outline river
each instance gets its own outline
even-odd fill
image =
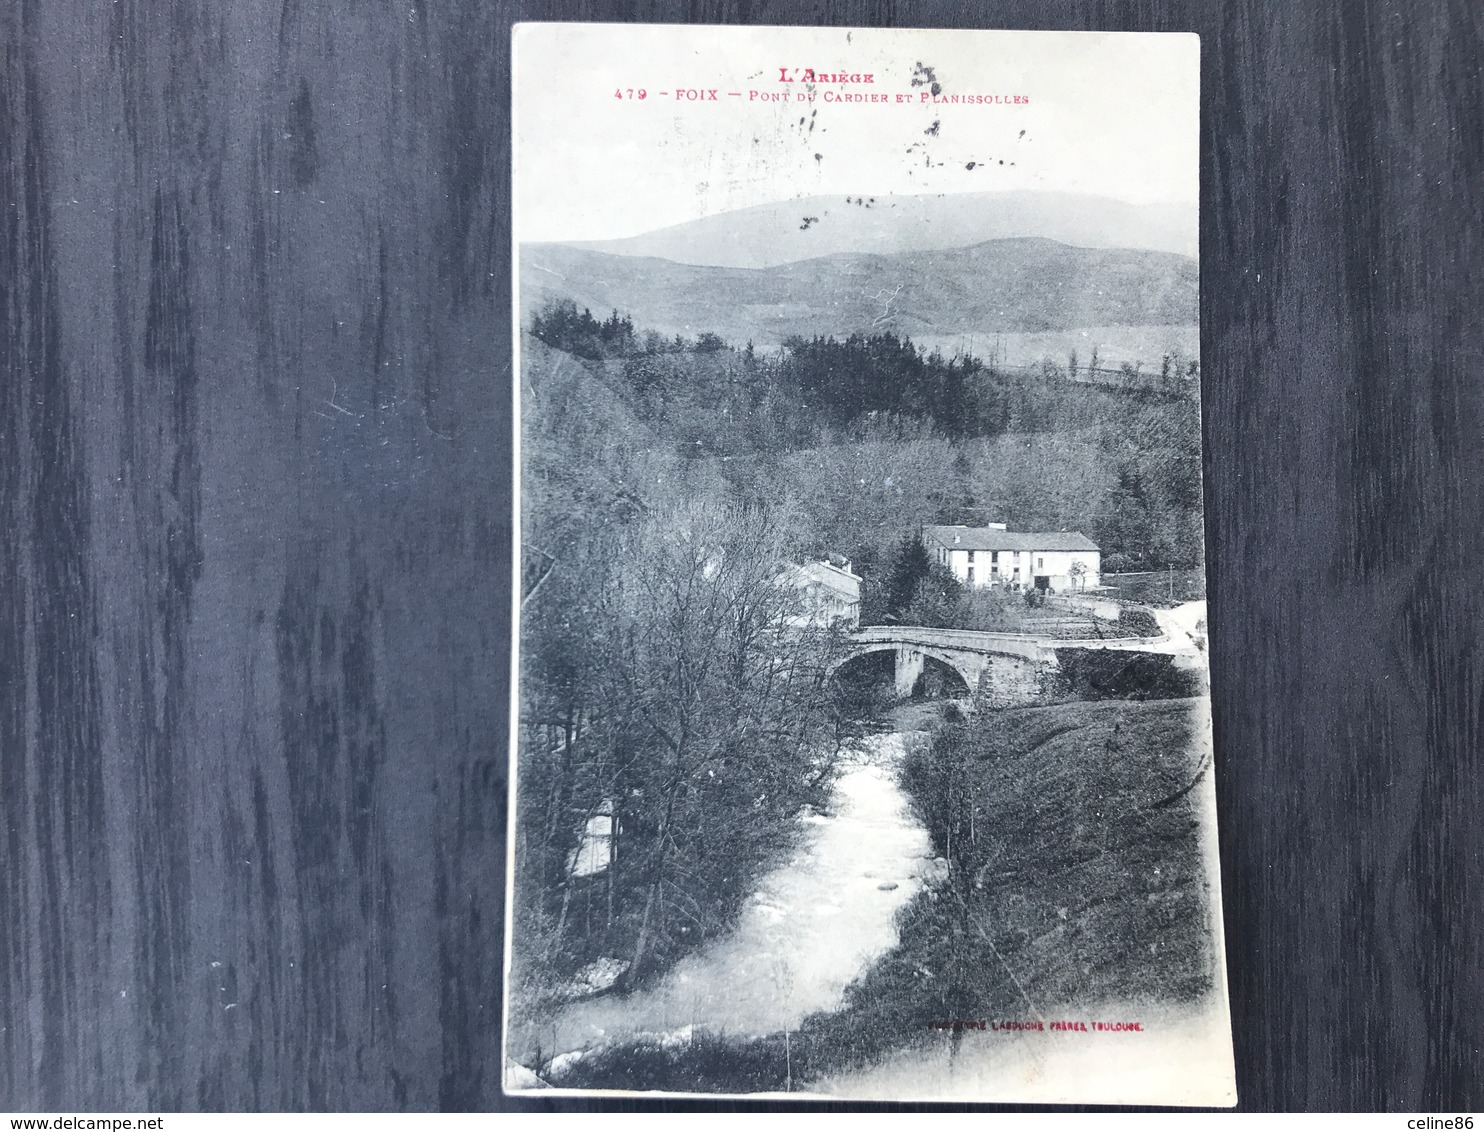
[[[565,1006],[542,1031],[545,1048],[563,1051],[554,1068],[606,1043],[645,1034],[681,1040],[696,1027],[741,1038],[794,1029],[807,1014],[839,1008],[847,986],[896,943],[895,913],[918,893],[936,868],[929,839],[896,781],[907,730],[870,736],[836,779],[828,813],[805,812],[800,818],[804,833],[791,859],[761,879],[732,931],[682,960],[655,985],[628,995],[602,995]]]

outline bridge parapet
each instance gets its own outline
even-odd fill
[[[869,626],[857,630],[849,639],[862,644],[883,643],[901,643],[996,652],[1024,656],[1028,659],[1045,659],[1042,651],[1070,648],[1171,652],[1172,639],[1167,634],[1139,637],[1103,637],[1076,639],[1051,638],[1031,635],[913,626]]]
[[[992,679],[1012,703],[1033,700],[1038,691],[1036,673],[1060,668],[1059,650],[1100,650],[1168,654],[1177,667],[1196,668],[1204,664],[1204,657],[1193,647],[1182,647],[1167,635],[1132,638],[1059,639],[1018,634],[913,626],[866,626],[849,635],[848,653],[831,665],[831,672],[849,660],[873,652],[895,651],[895,668],[898,694],[908,696],[921,673],[924,658],[929,656],[954,668],[971,690],[979,686],[981,676]]]
[[[1008,655],[1042,663],[1054,663],[1054,641],[1027,635],[911,626],[872,626],[863,628],[851,635],[850,640],[857,645],[892,644]]]
[[[1157,647],[1170,644],[1171,639],[1167,634],[1157,636],[1120,638],[1098,638],[1059,640],[1051,642],[1052,647],[1063,648],[1104,649],[1134,651],[1170,651]]]

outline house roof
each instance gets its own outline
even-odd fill
[[[1099,546],[1081,532],[1013,532],[995,528],[977,528],[938,525],[924,527],[925,537],[947,548],[980,551],[1083,551],[1098,552]]]
[[[788,565],[787,572],[796,584],[803,586],[822,586],[850,600],[859,600],[861,579],[858,575],[823,561],[812,561],[802,565]]]

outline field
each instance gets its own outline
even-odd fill
[[[1187,362],[1199,358],[1199,326],[1189,323],[1074,327],[1069,329],[1037,332],[964,333],[957,335],[922,333],[915,338],[927,350],[937,349],[949,357],[967,353],[1004,367],[1039,369],[1047,359],[1063,370],[1075,351],[1079,368],[1078,378],[1087,379],[1086,369],[1096,354],[1100,378],[1114,380],[1123,364],[1141,366],[1144,376],[1158,375],[1165,355]]]
[[[1114,595],[1121,601],[1161,608],[1166,608],[1185,602],[1203,600],[1206,596],[1204,568],[1112,574],[1104,573],[1101,580],[1106,588],[1115,591]]]

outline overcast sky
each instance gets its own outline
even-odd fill
[[[551,24],[526,24],[517,28],[515,93],[517,238],[522,241],[616,239],[720,212],[801,196],[1045,189],[1099,194],[1137,203],[1197,201],[1199,44],[1195,35],[1062,32],[981,32]],[[777,81],[783,66],[874,73],[873,84],[820,85],[813,104],[748,101],[747,91],[799,93],[805,86]],[[922,105],[919,63],[930,67],[944,94],[1026,96],[1028,105]],[[885,94],[892,100],[884,104],[826,104],[824,92]],[[676,101],[677,88],[717,89],[719,101]],[[614,98],[616,91],[642,90],[647,99]]]

